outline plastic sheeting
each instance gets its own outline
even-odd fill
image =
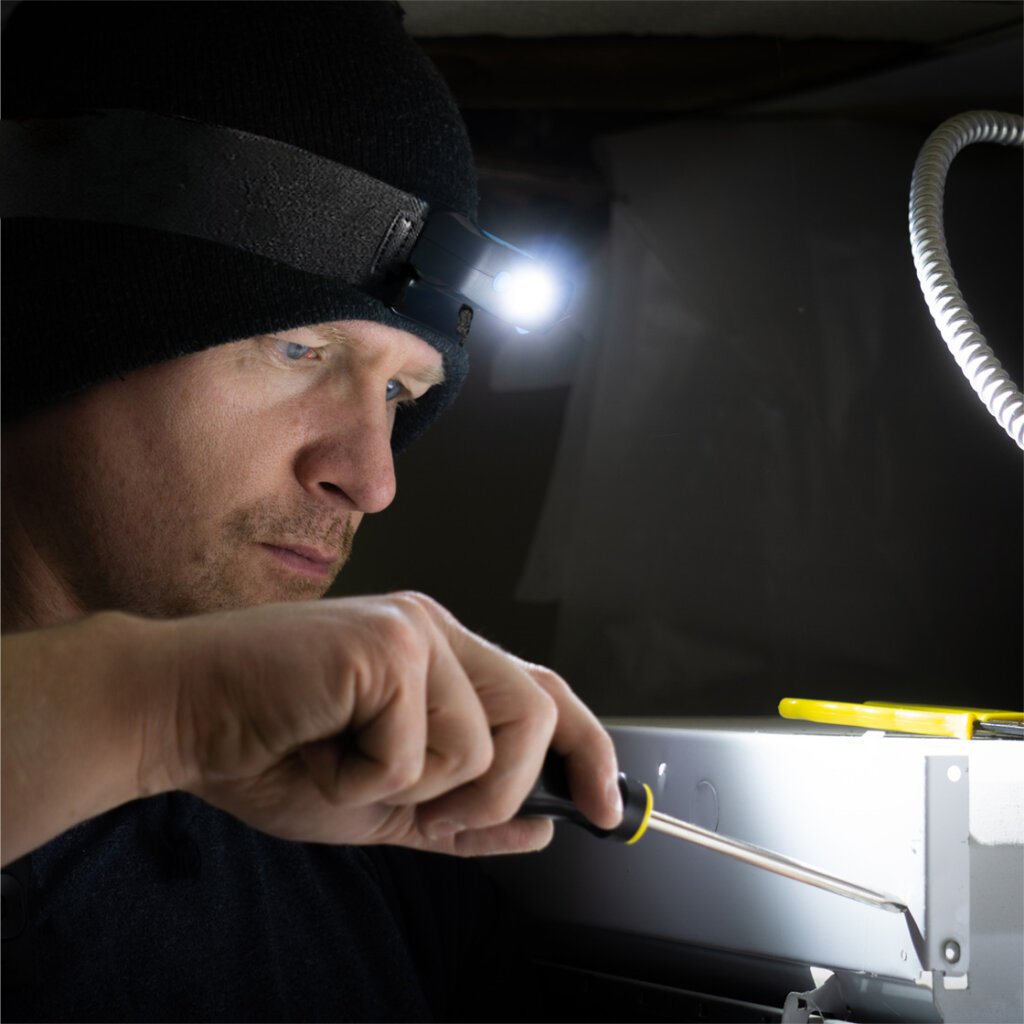
[[[693,122],[665,125],[604,140],[602,157],[615,195],[606,271],[581,319],[589,341],[576,368],[557,468],[517,597],[530,601],[558,601],[561,608],[554,664],[601,714],[768,711],[784,695],[971,702],[1020,692],[1020,456],[970,391],[930,322],[914,274],[905,227],[913,158],[931,128],[811,121]],[[946,199],[952,261],[972,310],[998,355],[1001,336],[1019,360],[1020,156],[1000,150],[954,164]]]

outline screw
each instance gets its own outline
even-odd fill
[[[961,949],[959,944],[954,940],[950,939],[945,941],[943,945],[943,956],[947,963],[955,964],[960,960],[961,954]]]

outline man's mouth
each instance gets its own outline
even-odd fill
[[[305,545],[278,545],[263,543],[262,547],[281,564],[293,571],[312,578],[325,580],[330,578],[338,557],[336,553],[326,553]]]

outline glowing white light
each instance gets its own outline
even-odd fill
[[[542,321],[551,314],[559,297],[558,285],[550,273],[541,266],[523,266],[510,271],[502,271],[493,279],[493,289],[500,293],[505,317],[515,324],[530,324]]]

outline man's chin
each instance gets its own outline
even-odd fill
[[[233,610],[267,604],[315,600],[323,597],[331,587],[337,574],[333,574],[331,578],[317,580],[299,577],[287,578],[276,574],[274,579],[265,578],[258,580],[226,580],[195,588],[175,601],[171,600],[163,611],[166,618]]]
[[[252,582],[250,586],[240,586],[234,594],[235,607],[244,607],[271,603],[313,600],[321,598],[329,591],[338,573],[334,572],[327,577],[315,578],[279,573],[274,572],[271,577]]]
[[[333,582],[333,576],[330,580],[317,582],[309,581],[295,581],[286,585],[280,585],[276,588],[272,589],[268,596],[251,602],[251,604],[262,604],[320,599],[328,592]]]
[[[201,614],[205,612],[224,611],[273,603],[315,600],[323,597],[330,589],[347,560],[348,551],[328,566],[296,556],[294,552],[263,544],[245,545],[241,553],[220,562],[207,562],[202,571],[192,576],[187,586],[175,588],[176,594],[167,594],[170,615]]]

